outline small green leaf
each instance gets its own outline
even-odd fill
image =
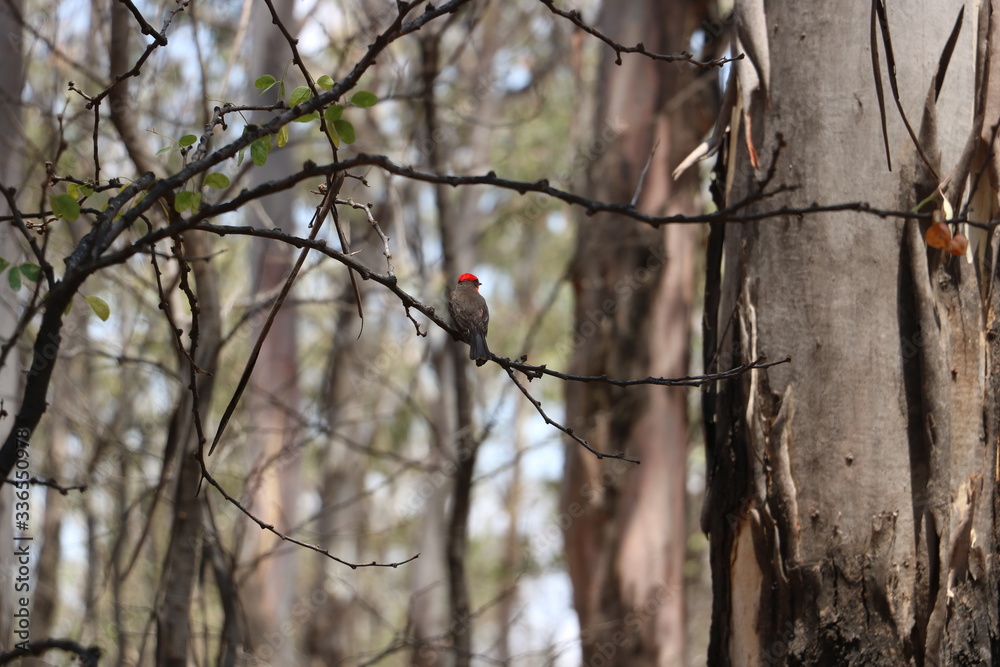
[[[312,97],[312,92],[308,87],[300,86],[293,90],[289,99],[289,106],[294,107],[306,101]]]
[[[257,78],[254,84],[255,88],[260,90],[264,92],[270,88],[276,83],[276,79],[271,75],[263,75]]]
[[[339,148],[341,145],[341,140],[336,131],[332,123],[327,125],[327,131],[328,135],[331,139],[335,147]]]
[[[157,156],[161,155],[172,150],[173,148],[172,146],[168,145],[169,146],[165,146],[156,152]]]
[[[79,198],[79,189],[76,183],[69,183],[67,186],[67,194],[68,194],[75,199]]]
[[[190,146],[197,142],[198,138],[196,135],[188,134],[181,137],[178,142],[181,147],[185,147]]]
[[[216,172],[213,172],[206,175],[204,182],[205,185],[216,189],[222,189],[227,188],[230,184],[230,179],[224,174]]]
[[[355,140],[355,131],[353,125],[349,122],[345,120],[336,120],[333,124],[337,133],[346,144],[352,144]]]
[[[284,125],[278,130],[276,137],[276,141],[277,147],[281,148],[286,145],[289,139],[289,129],[288,125]]]
[[[266,164],[268,154],[271,149],[269,137],[266,137],[253,141],[250,147],[251,158],[256,166],[260,167]]]
[[[375,105],[378,101],[377,96],[370,92],[366,91],[359,91],[352,96],[349,101],[355,106],[362,108],[369,108]]]
[[[189,209],[196,209],[200,204],[200,193],[185,191],[179,191],[175,197],[175,202],[174,207],[177,212],[183,212]]]
[[[97,316],[103,321],[107,321],[110,315],[110,308],[104,300],[96,296],[86,296],[86,301]]]
[[[50,196],[49,200],[51,208],[56,215],[70,222],[74,221],[79,217],[80,211],[80,206],[74,197],[68,194]]]
[[[18,267],[15,266],[10,268],[10,270],[8,273],[8,281],[9,285],[12,290],[17,291],[21,288],[21,275]]]
[[[0,257],[0,273],[2,273],[6,268],[9,264],[10,263],[6,260]]]
[[[335,83],[333,79],[327,75],[321,75],[317,81],[317,85],[327,91],[331,90]]]
[[[22,275],[33,282],[37,282],[40,279],[41,271],[38,265],[31,263],[24,263],[17,267]]]
[[[318,112],[314,111],[294,119],[293,118],[293,122],[302,123],[313,121],[319,117]]]
[[[326,108],[324,112],[324,118],[328,123],[332,123],[342,117],[344,109],[345,108],[337,103]]]
[[[83,197],[91,197],[94,193],[94,189],[90,187],[86,186],[80,186],[79,191]]]

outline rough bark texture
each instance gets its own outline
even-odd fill
[[[195,423],[195,402],[191,393],[186,386],[172,414],[166,450],[177,452],[179,461],[173,497],[174,514],[169,545],[164,561],[163,576],[163,602],[157,617],[157,665],[175,667],[187,665],[192,654],[192,631],[190,623],[190,608],[202,561],[204,533],[203,509],[205,500],[198,492],[201,481],[201,470],[196,456],[200,443]],[[192,272],[196,279],[198,302],[198,334],[194,360],[200,369],[208,371],[212,375],[199,375],[191,382],[198,382],[198,417],[204,424],[208,416],[214,385],[214,378],[221,341],[221,312],[216,273],[206,258],[212,256],[210,237],[199,232],[188,233],[181,252],[193,258]],[[188,360],[180,354],[181,373],[186,376],[190,371]]]
[[[584,664],[673,665],[683,662],[685,645],[682,565],[685,557],[685,477],[687,446],[687,410],[684,390],[648,387],[625,390],[594,384],[567,386],[567,420],[598,449],[609,452],[625,451],[643,462],[638,466],[614,460],[600,460],[569,443],[562,496],[567,564],[574,588],[574,603],[580,622]],[[687,372],[689,323],[693,288],[693,257],[699,231],[691,225],[658,230],[609,216],[581,218],[572,278],[576,299],[573,370],[577,373],[618,377],[679,376]],[[586,192],[603,201],[628,202],[639,191],[636,207],[655,214],[692,213],[697,209],[697,177],[693,174],[674,184],[667,170],[693,148],[703,127],[696,127],[697,99],[675,108],[671,98],[695,80],[696,71],[628,57],[620,68],[603,53],[593,131],[584,151],[591,161]],[[682,51],[697,20],[695,4],[638,0],[626,3],[604,3],[599,22],[601,29],[627,44],[642,43],[658,52]]]
[[[709,488],[702,520],[710,536],[714,595],[709,664],[989,664],[998,638],[995,510],[996,400],[994,306],[981,296],[995,280],[995,261],[977,260],[977,265],[926,247],[919,224],[846,212],[727,225],[720,305],[705,325],[720,341],[714,352],[721,368],[767,353],[772,359],[791,354],[793,361],[721,386],[707,398],[718,420],[709,427]],[[869,6],[848,2],[809,5],[781,0],[766,4],[771,95],[745,94],[762,169],[771,168],[779,132],[785,139],[772,184],[798,185],[799,190],[753,205],[752,210],[861,200],[883,209],[910,210],[933,191],[936,181],[915,151],[895,109],[884,73],[894,171],[887,170],[872,72]],[[963,3],[925,1],[888,14],[901,100],[932,167],[943,178],[955,170],[973,126],[974,89],[975,11],[967,11],[956,51],[936,105],[921,116],[942,48]],[[738,202],[755,187],[740,119],[734,116],[727,203]],[[990,170],[989,190],[984,217],[996,211],[996,170]]]

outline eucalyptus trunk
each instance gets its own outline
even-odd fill
[[[752,373],[707,394],[709,487],[702,524],[710,536],[714,594],[710,665],[805,664],[995,664],[997,651],[996,482],[998,423],[996,240],[959,226],[951,229],[973,238],[969,254],[956,256],[925,244],[926,221],[847,210],[774,217],[724,226],[724,270],[710,262],[707,289],[721,298],[706,320],[706,354],[718,369],[767,354],[773,361],[791,354],[791,363]],[[726,205],[741,202],[771,170],[767,191],[790,187],[739,212],[861,201],[884,211],[948,211],[935,191],[940,183],[956,215],[976,188],[968,216],[981,221],[997,217],[997,164],[990,154],[991,128],[998,116],[996,76],[989,77],[996,19],[989,9],[951,0],[921,0],[887,14],[901,105],[915,131],[912,140],[895,105],[881,26],[867,3],[768,1],[762,31],[746,25],[742,75],[727,161]],[[879,74],[885,93],[891,172],[883,139],[871,48],[877,38]],[[938,63],[963,5],[960,33],[946,71]],[[746,117],[761,164],[756,172],[749,162]],[[756,15],[748,1],[743,16]]]

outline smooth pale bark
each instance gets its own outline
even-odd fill
[[[982,268],[925,246],[919,225],[851,211],[727,225],[720,306],[706,326],[721,337],[716,352],[720,369],[765,353],[774,360],[791,354],[792,362],[719,385],[709,443],[709,488],[702,522],[710,536],[714,594],[710,664],[952,664],[990,662],[990,637],[997,637],[997,572],[988,555],[995,552],[996,392],[986,363],[996,355],[992,304],[980,297],[980,281],[995,283],[993,263]],[[763,170],[774,167],[773,187],[782,183],[799,189],[757,203],[748,210],[860,201],[885,209],[911,210],[934,189],[936,181],[922,164],[900,120],[884,72],[893,172],[887,171],[869,48],[869,5],[843,1],[810,5],[783,0],[767,3],[771,99],[757,92],[751,103],[754,137]],[[902,104],[936,172],[952,175],[973,125],[976,10],[968,5],[958,44],[935,109],[937,123],[920,129],[923,106],[944,44],[963,2],[927,0],[888,13]],[[739,202],[754,186],[741,126],[735,121],[727,203]],[[786,144],[774,164],[779,132]],[[995,189],[995,170],[981,184]],[[987,112],[986,133],[998,114]],[[996,211],[994,189],[986,207]]]
[[[685,556],[685,481],[688,425],[685,391],[660,387],[614,388],[596,383],[567,385],[567,421],[597,449],[608,452],[624,451],[643,462],[637,466],[612,459],[598,460],[575,444],[569,443],[562,497],[565,528],[567,566],[574,586],[574,604],[580,620],[584,664],[675,665],[683,662],[685,651],[684,608],[682,568]],[[686,375],[694,280],[693,257],[699,231],[694,225],[656,229],[619,218],[602,215],[581,218],[572,279],[576,297],[573,372],[624,378]],[[693,213],[699,209],[696,175],[690,174],[675,184],[667,170],[693,148],[703,127],[698,127],[697,96],[686,105],[671,105],[671,99],[697,78],[694,69],[627,57],[619,68],[609,53],[602,53],[592,138],[584,144],[590,163],[586,192],[600,201],[629,202],[639,189],[637,208],[653,214]],[[688,26],[696,24],[694,4],[638,0],[626,3],[605,3],[598,23],[603,31],[630,45],[641,41],[654,52],[675,52],[687,47]]]
[[[284,532],[296,525],[300,472],[299,370],[297,360],[297,312],[291,297],[279,309],[258,358],[245,398],[248,442],[241,456],[248,472],[248,492],[254,514]],[[247,582],[247,596],[255,602],[245,609],[249,634],[247,652],[278,662],[294,661],[295,630],[287,631],[295,587],[297,560],[295,550],[280,549],[275,537],[260,532],[256,526],[243,524],[241,561],[255,563]],[[255,240],[250,265],[253,299],[269,304],[291,271],[295,255],[290,247],[262,240]],[[262,3],[253,6],[252,21],[255,46],[252,66],[256,76],[268,73],[277,76],[285,70],[291,56],[290,48],[272,22],[268,8]],[[267,197],[248,214],[251,224],[264,228],[290,227],[295,205],[294,192],[290,190]],[[252,184],[259,184],[294,172],[297,167],[293,151],[287,149],[270,152],[266,165],[252,170]],[[298,27],[293,17],[294,2],[282,0],[273,4],[288,31],[296,35]],[[252,341],[260,335],[263,317],[254,319]]]

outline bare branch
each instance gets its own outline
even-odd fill
[[[544,420],[547,425],[551,425],[564,433],[600,459],[608,458],[617,459],[636,464],[641,462],[637,459],[629,458],[622,452],[615,454],[601,452],[595,449],[584,439],[576,434],[573,429],[565,426],[553,419],[542,409],[540,401],[534,398],[522,384],[517,379],[512,369],[508,366],[504,366],[505,371],[516,386],[529,401]]]
[[[32,485],[48,487],[57,491],[62,495],[68,495],[70,491],[85,491],[89,488],[87,484],[63,486],[54,479],[46,479],[33,476],[27,480],[20,480],[4,479],[3,482],[9,484],[14,485],[27,483]]]
[[[584,22],[578,10],[561,10],[555,7],[554,0],[538,0],[553,13],[568,20],[582,30],[604,42],[616,52],[615,65],[622,65],[621,53],[635,53],[643,55],[653,60],[669,62],[686,62],[699,68],[704,69],[719,67],[727,63],[742,59],[746,56],[742,53],[734,57],[722,57],[707,61],[696,60],[690,53],[684,52],[675,55],[661,54],[648,51],[642,42],[633,47],[626,47],[616,42],[585,22]]]

